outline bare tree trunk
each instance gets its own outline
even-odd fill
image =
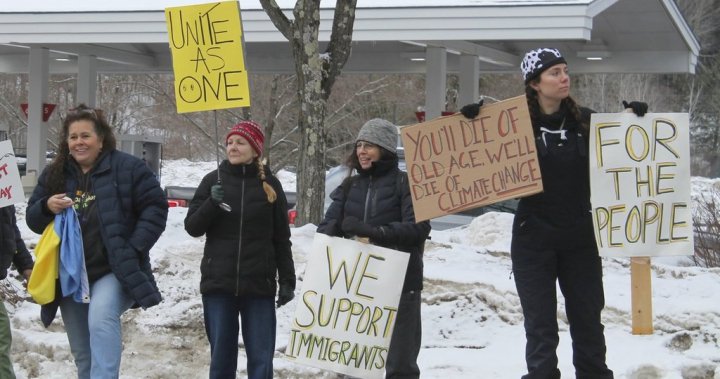
[[[324,125],[328,98],[335,80],[349,56],[357,0],[338,0],[336,4],[331,39],[324,55],[320,55],[318,36],[320,21],[320,1],[298,0],[293,10],[294,20],[289,20],[282,12],[274,0],[260,0],[264,9],[277,28],[291,43],[298,86],[299,115],[298,124],[301,136],[297,186],[298,197],[296,226],[308,223],[319,223],[323,216],[325,173],[326,134]]]

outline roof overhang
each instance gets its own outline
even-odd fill
[[[458,71],[460,54],[479,56],[481,72],[517,72],[520,59],[525,51],[542,45],[560,48],[574,73],[694,73],[699,51],[698,43],[672,0],[518,1],[458,0],[446,2],[427,0],[404,6],[379,6],[369,1],[358,0],[352,54],[343,71],[347,73],[424,73],[425,62],[410,60],[423,55],[426,46],[440,46],[448,49],[447,69],[451,72]],[[102,72],[172,72],[172,67],[164,11],[152,10],[25,12],[0,12],[0,72],[13,73],[28,72],[28,48],[36,46],[50,49],[50,73],[76,73],[78,56],[89,55],[97,57],[97,71]],[[256,73],[293,72],[290,46],[261,8],[249,6],[242,10],[248,71]],[[322,8],[320,41],[329,41],[333,16],[333,8]],[[597,56],[603,60],[587,60]]]

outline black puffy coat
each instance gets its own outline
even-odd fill
[[[143,160],[131,155],[117,150],[98,156],[98,161],[90,173],[90,184],[96,197],[97,214],[101,225],[100,231],[103,243],[107,251],[110,268],[129,295],[134,299],[135,305],[147,308],[158,304],[162,299],[153,275],[149,255],[150,250],[157,241],[165,228],[168,214],[167,200],[154,174]],[[47,198],[53,194],[47,192],[47,168],[41,175],[29,201],[26,213],[26,223],[36,233],[41,234],[45,228],[56,217],[47,208]],[[80,185],[78,179],[82,174],[77,164],[69,160],[64,167],[67,194],[73,197]]]
[[[7,271],[13,262],[18,271],[22,273],[24,270],[33,268],[33,259],[21,237],[20,232],[16,224],[15,207],[12,205],[0,208],[0,279],[5,279],[7,276]]]
[[[190,204],[185,221],[185,229],[192,237],[207,236],[201,266],[201,279],[200,290],[202,294],[221,293],[236,295],[275,296],[278,278],[280,283],[294,289],[296,280],[292,255],[285,194],[279,181],[266,168],[266,179],[276,192],[276,202],[270,203],[259,179],[257,164],[232,165],[225,159],[219,167],[224,193],[224,202],[233,207],[231,212],[222,211],[210,198],[210,189],[217,181],[217,171],[212,171],[203,178]]]
[[[384,234],[383,240],[371,240],[370,242],[379,246],[410,253],[409,261],[403,288],[403,292],[423,289],[423,263],[422,259],[425,241],[430,233],[430,224],[426,221],[416,224],[410,190],[406,173],[400,170],[397,165],[397,159],[373,162],[373,167],[367,172],[360,171],[360,173],[346,180],[350,180],[350,187],[345,191],[342,184],[330,194],[332,202],[327,211],[324,219],[317,228],[317,232],[333,236],[346,237],[340,227],[345,216],[353,216],[366,223],[378,227],[383,226]]]

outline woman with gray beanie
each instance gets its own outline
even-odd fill
[[[386,378],[419,378],[420,372],[417,362],[421,341],[421,296],[423,273],[422,256],[425,242],[430,232],[429,221],[416,223],[413,208],[407,174],[399,169],[397,152],[398,128],[388,121],[376,118],[368,121],[363,125],[356,140],[354,151],[349,155],[346,165],[357,173],[345,179],[341,185],[330,194],[332,202],[327,211],[324,219],[318,227],[317,231],[328,235],[349,238],[355,237],[368,238],[371,244],[410,253],[409,260],[395,325],[391,339],[386,364]]]

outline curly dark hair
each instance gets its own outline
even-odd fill
[[[105,118],[102,110],[86,106],[85,104],[79,104],[76,108],[69,109],[64,120],[60,135],[57,154],[53,161],[48,165],[47,186],[50,194],[55,194],[65,192],[65,181],[64,168],[67,162],[73,160],[70,155],[68,142],[69,132],[69,127],[75,122],[83,120],[91,121],[94,126],[94,130],[98,137],[102,142],[102,151],[108,152],[116,149],[116,140],[112,129],[107,122]]]

